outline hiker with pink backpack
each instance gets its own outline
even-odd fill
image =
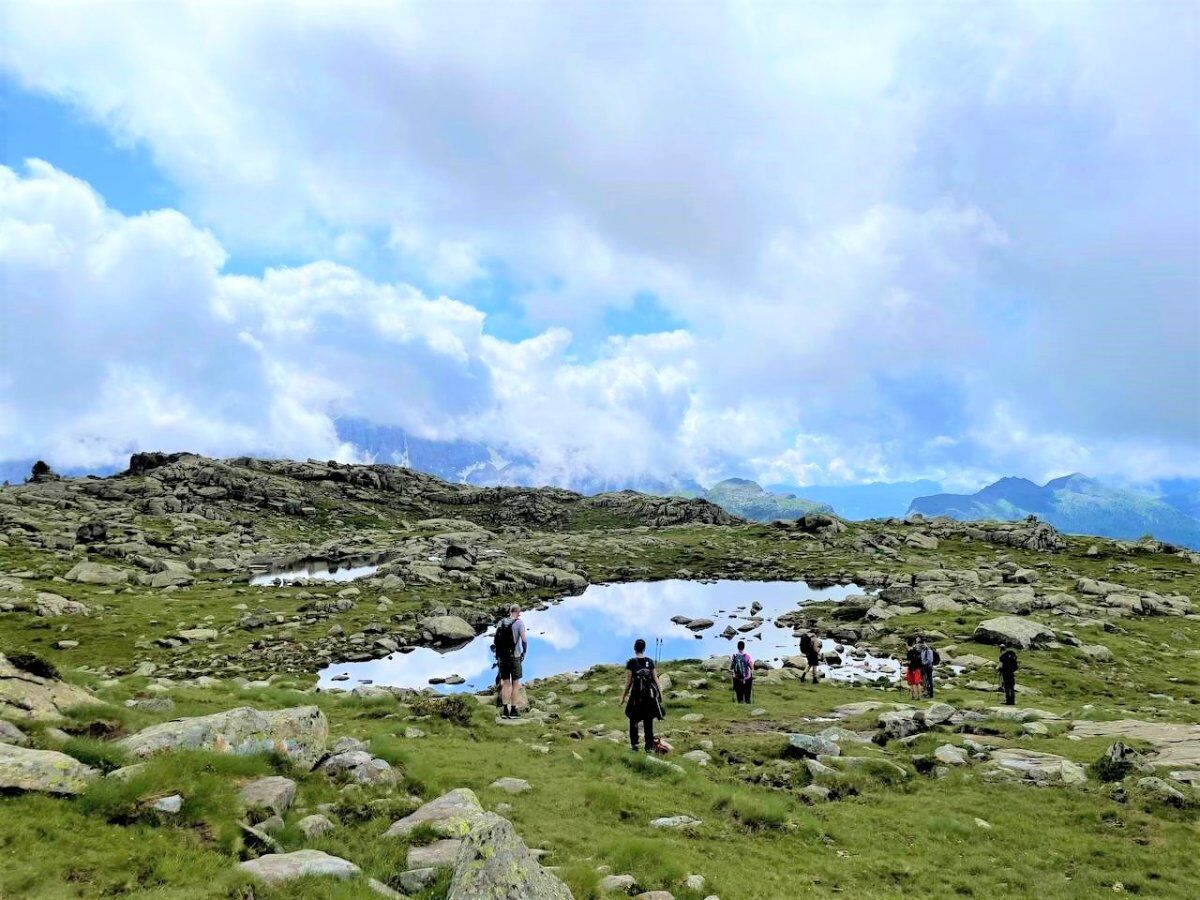
[[[737,703],[750,703],[753,683],[753,661],[749,654],[745,652],[745,640],[738,640],[737,651],[731,658],[730,670],[732,674],[735,699]]]

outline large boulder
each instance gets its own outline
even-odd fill
[[[565,884],[541,866],[507,820],[493,813],[485,813],[463,841],[460,847],[447,900],[478,900],[483,897],[492,900],[571,900],[572,894]]]
[[[65,710],[82,705],[95,704],[97,699],[87,690],[56,679],[39,675],[17,667],[0,653],[0,714],[12,718],[45,721],[57,720]]]
[[[97,563],[84,561],[79,563],[65,574],[66,580],[84,584],[103,585],[113,585],[127,582],[129,578],[128,571]]]
[[[269,885],[281,884],[307,876],[326,876],[344,880],[357,876],[361,870],[351,862],[318,850],[305,849],[288,853],[274,853],[240,863],[238,868]]]
[[[821,736],[799,733],[788,734],[787,743],[784,748],[783,756],[793,758],[815,758],[819,756],[838,756],[841,751],[837,743]]]
[[[141,758],[160,752],[176,750],[204,750],[248,755],[262,753],[278,753],[287,757],[298,767],[310,771],[323,755],[328,733],[328,723],[323,713],[315,706],[266,711],[242,707],[206,716],[178,719],[149,727],[121,741],[122,747]]]
[[[1050,629],[1038,622],[1025,618],[1014,616],[1003,616],[981,622],[976,628],[973,637],[975,641],[992,644],[1004,643],[1024,649],[1029,649],[1046,643],[1054,639],[1054,634]]]
[[[65,754],[55,751],[31,749],[0,743],[0,790],[36,791],[57,794],[77,794],[84,790],[91,780],[99,776],[98,771]]]
[[[472,640],[476,635],[474,627],[460,617],[451,615],[444,615],[431,617],[421,620],[420,626],[431,635],[435,642],[446,644],[460,643]]]
[[[406,835],[419,825],[428,825],[437,834],[444,837],[461,837],[467,834],[475,824],[482,819],[484,811],[473,791],[464,787],[449,792],[424,805],[408,816],[393,823],[385,833],[383,837],[394,837]]]

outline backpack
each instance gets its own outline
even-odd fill
[[[935,647],[932,650],[933,657],[933,661],[934,665],[941,665],[941,657],[939,652]]]
[[[493,648],[497,658],[504,657],[511,657],[515,655],[516,643],[513,631],[513,621],[506,617],[497,624],[493,644]]]
[[[647,705],[656,698],[656,685],[654,679],[654,671],[652,666],[646,665],[634,670],[631,692],[631,700],[640,705]]]
[[[746,653],[735,653],[732,658],[732,669],[734,678],[739,681],[744,681],[749,680],[752,676],[752,670]]]

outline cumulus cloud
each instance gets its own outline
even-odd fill
[[[342,455],[330,418],[353,414],[431,437],[468,437],[533,454],[541,478],[560,481],[579,468],[610,474],[748,475],[797,483],[937,476],[953,483],[1008,473],[1200,473],[1199,179],[1196,7],[1157,2],[1092,6],[1017,2],[840,8],[835,5],[709,4],[701,15],[674,4],[340,4],[5,5],[0,65],[29,89],[54,95],[107,126],[117,140],[142,143],[182,192],[181,210],[119,218],[86,188],[44,168],[4,176],[4,193],[44,195],[5,215],[0,248],[7,284],[5,325],[17,354],[0,366],[0,434],[11,453],[62,443],[81,456],[133,441],[191,441],[195,447]],[[651,294],[678,330],[630,337],[606,333],[606,314]],[[320,261],[248,277],[223,274],[224,253]],[[502,340],[489,330],[487,295],[506,292],[525,340]],[[69,335],[47,335],[21,311],[35,300],[62,311]],[[54,390],[55,410],[26,408],[33,384]],[[34,339],[57,353],[34,359]]]

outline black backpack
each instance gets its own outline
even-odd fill
[[[513,633],[513,621],[506,617],[497,624],[493,644],[494,651],[497,657],[510,657],[515,654],[516,644],[515,637]]]
[[[644,665],[634,669],[630,696],[634,703],[643,709],[657,705],[658,696],[657,687],[654,677],[654,669],[652,665]]]
[[[939,652],[936,648],[932,648],[932,656],[934,665],[941,665],[941,657]]]

